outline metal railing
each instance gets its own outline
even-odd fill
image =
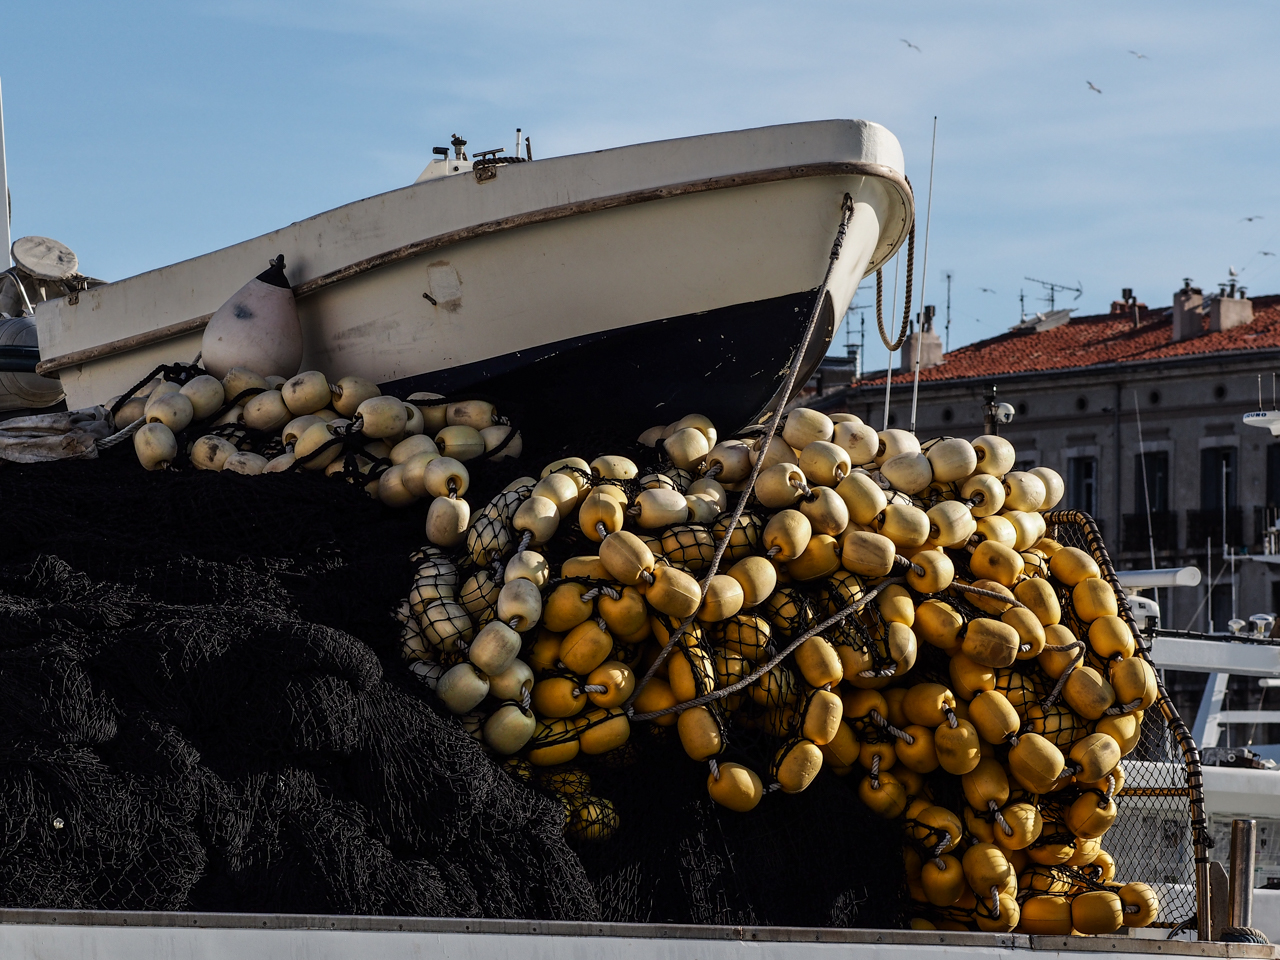
[[[1149,527],[1147,513],[1123,514],[1121,551],[1126,552],[1148,552],[1153,539],[1155,549],[1159,551],[1178,550],[1178,514],[1174,511],[1152,512]]]
[[[1223,527],[1224,519],[1224,511],[1220,508],[1206,510],[1187,510],[1187,529],[1186,540],[1188,550],[1197,551],[1203,548],[1207,540],[1216,551],[1224,541]],[[1237,506],[1227,508],[1225,512],[1226,532],[1226,543],[1233,547],[1245,547],[1243,524],[1243,509]]]

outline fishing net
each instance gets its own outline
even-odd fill
[[[1145,712],[1138,745],[1122,764],[1126,777],[1115,798],[1119,813],[1114,825],[1106,834],[1105,847],[1114,856],[1117,876],[1148,878],[1160,898],[1160,910],[1156,926],[1172,927],[1194,921],[1196,911],[1195,862],[1197,834],[1204,836],[1204,819],[1197,821],[1200,775],[1198,758],[1192,767],[1185,752],[1191,744],[1189,732],[1161,687],[1161,698]],[[1112,580],[1120,605],[1120,615],[1132,624],[1132,617],[1094,522],[1087,515],[1072,511],[1049,514],[1049,535],[1065,545],[1087,550],[1098,561],[1105,577]],[[1069,605],[1063,604],[1064,622]]]
[[[1,467],[0,483],[9,533],[0,549],[0,788],[0,902],[13,907],[243,910],[589,919],[599,915],[594,893],[563,833],[563,810],[554,799],[505,775],[455,721],[442,715],[399,658],[400,626],[390,614],[412,573],[423,517],[390,513],[344,484],[304,474],[254,477],[192,472],[145,475],[127,452],[94,461]]]
[[[125,445],[95,461],[0,466],[9,535],[0,543],[0,747],[0,901],[9,906],[106,909],[174,909],[506,917],[699,923],[901,926],[907,892],[898,841],[857,799],[857,776],[822,777],[801,795],[768,797],[748,815],[723,810],[707,796],[706,768],[688,764],[672,726],[637,724],[627,747],[578,761],[592,781],[576,801],[554,772],[492,759],[405,663],[404,651],[422,650],[441,620],[430,585],[448,571],[419,551],[427,504],[392,512],[345,484],[310,473],[247,477],[182,469],[145,474]],[[855,592],[812,585],[765,621],[750,616],[681,640],[702,667],[735,669],[724,653],[736,643],[758,660],[812,623],[815,609],[849,602]],[[779,669],[782,682],[751,702],[752,722],[726,727],[724,756],[767,770],[795,718],[793,664]],[[493,560],[516,550],[498,522],[477,536],[473,554],[456,568],[457,599],[481,623],[494,603]],[[551,449],[474,471],[470,502],[486,503],[529,467],[559,455]],[[586,535],[573,528],[544,549],[551,564],[588,552]],[[689,523],[657,534],[686,539],[696,564],[714,531]],[[840,642],[870,644],[874,628],[852,620]],[[758,540],[761,519],[747,513],[739,525],[744,543]],[[614,654],[635,664],[641,646],[618,638]],[[408,583],[417,593],[396,619]]]

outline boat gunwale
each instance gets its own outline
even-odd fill
[[[302,298],[333,285],[421,255],[436,249],[524,227],[637,204],[718,190],[819,177],[868,176],[883,180],[896,188],[903,205],[903,216],[899,231],[884,256],[877,259],[874,250],[866,275],[889,260],[904,242],[914,218],[914,196],[908,177],[888,165],[867,161],[832,161],[771,168],[757,171],[721,175],[565,203],[490,220],[405,244],[294,285],[294,297]],[[209,313],[101,344],[52,357],[37,364],[36,374],[47,377],[67,368],[115,356],[202,330],[213,316]]]

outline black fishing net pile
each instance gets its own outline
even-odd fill
[[[177,909],[749,924],[897,926],[904,898],[900,837],[858,803],[853,779],[822,776],[800,796],[772,795],[746,816],[715,807],[706,794],[706,766],[690,762],[671,733],[636,725],[634,765],[591,769],[599,793],[615,801],[623,826],[610,842],[572,847],[563,839],[564,810],[556,798],[506,775],[399,660],[399,626],[389,613],[408,591],[427,504],[392,512],[339,481],[308,473],[261,476],[141,470],[127,443],[96,461],[0,466],[5,528],[0,543],[0,906],[173,910]],[[475,504],[543,459],[528,457],[476,471]]]

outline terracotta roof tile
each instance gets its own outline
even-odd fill
[[[1250,350],[1280,348],[1280,295],[1253,298],[1254,321],[1226,331],[1209,333],[1175,343],[1171,341],[1172,309],[1141,311],[1139,324],[1135,327],[1130,315],[1108,314],[1073,318],[1065,324],[1042,331],[1012,331],[962,347],[945,355],[942,365],[920,370],[920,381],[941,381],[1020,373],[1085,368],[1097,365],[1140,362]],[[858,382],[861,387],[884,383],[884,371],[878,371]],[[895,370],[895,379],[902,375]]]

